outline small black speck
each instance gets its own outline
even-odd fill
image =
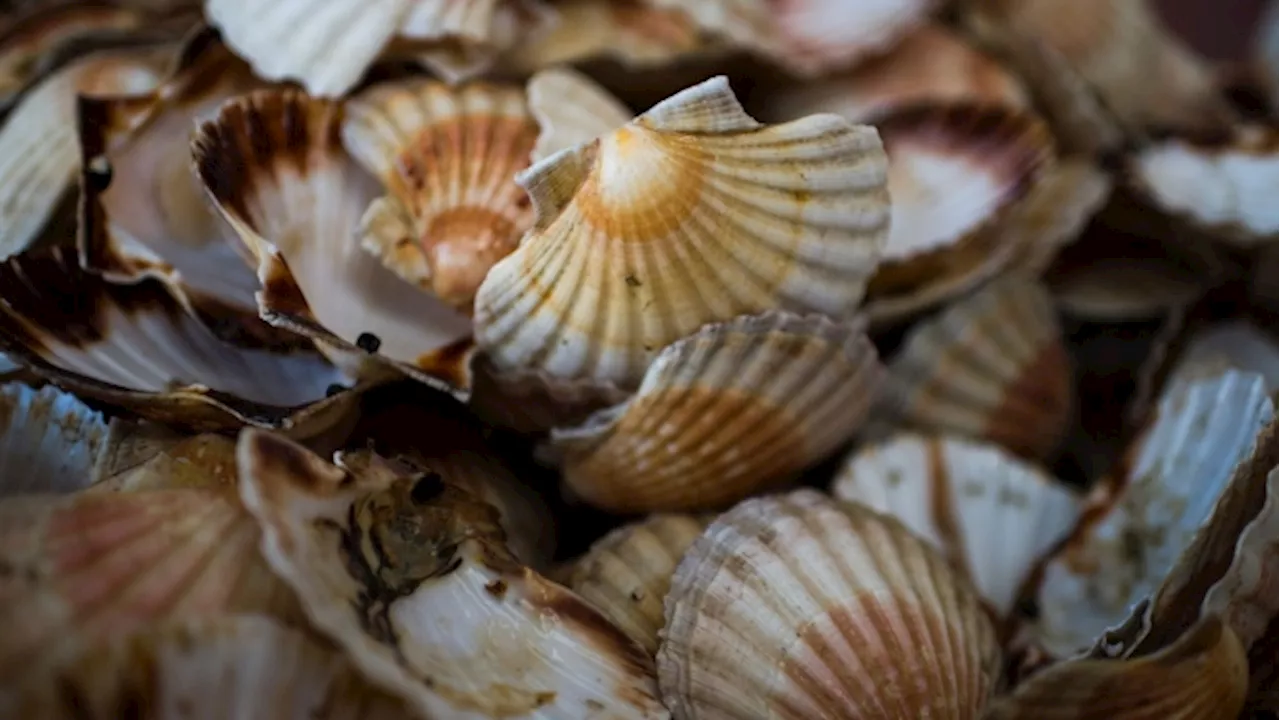
[[[441,496],[445,489],[442,477],[437,473],[432,472],[423,475],[417,479],[411,491],[411,500],[418,505],[428,504]]]
[[[642,286],[642,282],[636,277],[633,275],[629,274],[625,276],[624,280],[628,286],[634,288]]]
[[[641,602],[644,598],[644,593],[640,590],[633,590],[630,594],[630,598],[632,602]]]
[[[362,350],[368,353],[376,353],[379,349],[381,345],[381,340],[376,335],[366,332],[360,334],[356,341],[356,345]]]
[[[1016,606],[1016,611],[1018,615],[1033,620],[1039,617],[1039,609],[1037,601],[1032,596],[1019,601]]]
[[[337,383],[328,385],[325,392],[326,397],[332,397],[341,393],[347,389],[344,385]]]
[[[99,192],[103,192],[110,186],[113,176],[113,169],[107,157],[101,155],[94,158],[87,164],[87,171],[86,182],[90,183],[95,190]]]

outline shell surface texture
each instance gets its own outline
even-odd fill
[[[52,494],[74,492],[89,484],[94,469],[107,446],[108,424],[101,413],[85,405],[75,396],[51,386],[35,389],[19,383],[8,383],[0,386],[0,497],[43,493]]]

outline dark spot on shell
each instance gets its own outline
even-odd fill
[[[411,491],[411,500],[418,505],[426,505],[438,499],[446,491],[442,476],[437,473],[432,472],[425,474],[416,480]]]
[[[629,274],[624,277],[625,282],[629,287],[636,288],[641,287],[643,283],[633,274]]]
[[[357,347],[367,353],[376,353],[381,346],[381,340],[376,335],[366,332],[360,334],[356,341]]]
[[[348,389],[347,387],[339,383],[329,384],[325,392],[326,397],[332,397],[341,393]]]
[[[111,163],[105,155],[100,155],[90,160],[86,167],[85,178],[86,184],[91,186],[96,192],[103,192],[109,188],[113,178],[113,169]]]
[[[506,583],[501,579],[497,579],[485,585],[485,590],[496,598],[501,599],[504,597],[508,587]]]

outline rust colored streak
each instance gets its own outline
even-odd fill
[[[471,384],[470,359],[475,350],[474,338],[469,336],[421,356],[415,362],[416,367],[428,376],[440,379],[451,387],[461,389],[469,389]]]
[[[927,441],[927,454],[926,458],[930,495],[931,516],[943,542],[942,552],[952,567],[968,580],[972,580],[967,560],[967,551],[962,533],[957,524],[956,511],[953,505],[949,476],[947,472],[942,443],[936,439]]]

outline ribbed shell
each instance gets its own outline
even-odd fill
[[[619,512],[683,511],[723,507],[783,481],[827,456],[856,432],[878,390],[883,373],[862,322],[835,323],[823,317],[768,313],[707,327],[664,350],[652,364],[636,394],[624,404],[596,413],[580,427],[552,431],[551,446],[561,456],[565,482],[577,495],[596,506]]]
[[[616,2],[612,0],[556,0],[554,7],[560,19],[550,30],[515,44],[498,62],[503,69],[525,74],[559,65],[604,58],[614,59],[629,68],[649,69],[676,63],[708,45],[696,25],[681,9],[652,7],[636,2]]]
[[[1209,325],[1192,333],[1178,354],[1167,383],[1177,382],[1179,378],[1189,378],[1217,375],[1228,368],[1263,376],[1269,392],[1275,394],[1280,383],[1277,373],[1277,358],[1280,354],[1276,339],[1271,333],[1244,320],[1235,320]]]
[[[529,110],[537,121],[539,132],[531,157],[536,162],[563,150],[587,143],[612,132],[632,119],[632,113],[623,103],[584,74],[568,68],[555,68],[537,73],[529,81],[527,87]]]
[[[1100,211],[1111,196],[1113,185],[1111,177],[1088,157],[1066,157],[1059,160],[1043,172],[1027,194],[1006,213],[995,230],[1004,237],[998,243],[1016,245],[1017,249],[1010,267],[1035,276],[1041,275],[1052,265],[1060,250],[1078,238],[1094,215]]]
[[[566,585],[599,610],[621,630],[652,654],[657,653],[660,631],[664,624],[663,604],[677,566],[685,552],[706,527],[707,521],[688,515],[656,515],[644,520],[619,527],[594,543],[585,555],[575,561],[568,572]]]
[[[117,419],[112,421],[101,460],[95,468],[95,483],[87,492],[136,492],[177,489],[234,489],[237,481],[234,440],[219,434],[184,435],[169,434],[152,426],[132,427]]]
[[[74,181],[79,159],[76,122],[77,95],[96,96],[147,92],[161,80],[160,67],[166,58],[154,50],[137,49],[128,51],[104,52],[78,60],[58,70],[29,91],[5,118],[0,131],[0,227],[5,228],[0,243],[0,261],[20,252],[37,239],[66,191]]]
[[[593,413],[624,402],[631,395],[612,382],[592,380],[588,378],[566,380],[535,370],[520,369],[498,370],[482,354],[472,363],[473,387],[469,404],[477,415],[492,425],[524,434],[538,434],[557,427],[573,427],[586,421]]]
[[[550,29],[562,25],[565,19],[560,16],[559,10],[536,0],[412,0],[399,29],[400,36],[415,42],[417,60],[447,83],[461,82],[477,76],[489,68],[501,52],[513,46],[521,46],[536,42]]]
[[[958,439],[904,434],[884,443],[861,448],[846,458],[830,489],[837,499],[857,502],[894,517],[941,552],[968,579],[999,616],[1007,617],[1036,564],[1069,535],[1080,513],[1080,498],[1042,471],[1015,458],[995,446]]]
[[[1233,372],[1180,384],[1166,390],[1148,429],[1126,456],[1132,459],[1093,498],[1103,511],[1084,514],[1090,521],[1046,567],[1038,598],[1040,613],[1035,636],[1051,654],[1062,658],[1089,648],[1104,631],[1118,626],[1131,617],[1146,617],[1145,601],[1169,582],[1168,573],[1186,562],[1184,558],[1197,536],[1217,515],[1223,497],[1234,492],[1236,466],[1250,456],[1261,432],[1276,415],[1260,376]],[[1144,619],[1136,635],[1126,640],[1130,649],[1150,630]]]
[[[1127,661],[1103,660],[1076,660],[1054,666],[1019,686],[1011,697],[996,702],[983,716],[984,720],[1014,720],[1024,718],[1042,720],[1208,720],[1236,717],[1244,704],[1249,674],[1248,659],[1239,639],[1218,618],[1208,618],[1189,629],[1176,643],[1153,655]]]
[[[291,590],[275,577],[258,552],[260,530],[233,495],[224,490],[163,490],[134,493],[98,493],[10,498],[0,504],[0,563],[13,570],[0,576],[0,615],[10,620],[0,638],[0,671],[7,684],[20,685],[19,678],[41,670],[93,642],[165,619],[254,612],[270,613],[295,622],[302,618]]]
[[[1280,540],[1277,535],[1280,524],[1277,508],[1277,469],[1273,468],[1267,476],[1265,503],[1240,535],[1230,566],[1225,574],[1207,593],[1201,611],[1202,616],[1220,616],[1246,647],[1250,647],[1266,633],[1268,625],[1276,616],[1280,606],[1277,577],[1280,552]]]
[[[201,321],[187,311],[162,282],[149,278],[130,285],[115,285],[83,270],[69,247],[34,250],[0,264],[0,345],[10,356],[67,389],[123,407],[156,421],[199,429],[228,429],[247,424],[286,427],[306,435],[307,427],[323,427],[348,409],[355,397],[349,392],[326,397],[328,387],[347,381],[342,373],[314,353],[278,353],[237,347],[219,340]]]
[[[890,0],[886,1],[808,0],[776,4],[767,0],[647,0],[651,5],[682,9],[706,30],[726,38],[733,44],[761,54],[795,72],[810,76],[852,65],[859,59],[885,51],[914,26],[924,22],[938,3],[934,0]]]
[[[1046,458],[1056,449],[1072,417],[1073,386],[1071,366],[1051,298],[1037,282],[1013,274],[999,280],[934,317],[913,327],[898,355],[890,362],[882,422],[927,433],[951,434],[996,443],[1025,458]]]
[[[378,358],[423,381],[464,389],[470,384],[466,367],[470,321],[437,299],[401,281],[354,241],[362,216],[377,194],[377,184],[344,152],[340,140],[342,107],[290,89],[249,93],[225,104],[215,119],[200,126],[192,143],[196,170],[220,212],[257,259],[260,283],[259,306],[262,316],[271,323],[298,331],[352,356]]]
[[[102,415],[83,404],[79,399],[52,386],[36,389],[17,383],[0,385],[0,497],[38,493],[69,493],[83,488],[91,482],[93,469],[105,445],[107,424]]]
[[[841,504],[809,489],[787,495],[749,499],[715,521],[686,554],[678,567],[666,605],[666,627],[658,661],[663,699],[681,720],[780,718],[975,718],[997,686],[1001,660],[993,629],[974,592],[932,549],[896,521],[854,504]]]
[[[1244,126],[1237,129],[1227,144],[1201,145],[1178,139],[1164,141],[1137,153],[1128,166],[1129,182],[1162,210],[1182,217],[1199,226],[1221,231],[1221,237],[1246,247],[1273,245],[1280,227],[1280,212],[1270,200],[1280,194],[1280,153],[1276,127]]]
[[[493,267],[476,298],[476,337],[498,368],[530,366],[564,378],[589,377],[634,388],[652,359],[668,345],[709,323],[773,309],[847,316],[855,310],[884,243],[889,219],[884,157],[876,131],[823,114],[781,125],[762,126],[745,113],[721,76],[673,95],[625,126],[593,142],[546,158],[517,178],[533,198],[538,220],[517,251]]]
[[[346,102],[342,139],[353,156],[381,181],[386,194],[373,201],[361,220],[361,244],[401,278],[433,293],[447,303],[469,314],[476,289],[493,264],[515,249],[521,236],[533,223],[533,211],[525,191],[512,178],[526,167],[538,130],[519,87],[475,83],[456,88],[431,80],[409,80],[375,86]]]
[[[656,696],[651,658],[578,596],[520,565],[507,550],[496,509],[434,473],[410,472],[410,466],[366,453],[345,469],[327,463],[304,448],[268,433],[245,431],[238,448],[243,498],[264,528],[263,551],[274,569],[294,588],[314,626],[338,644],[367,679],[402,698],[425,717],[577,719],[591,712],[615,718],[667,718]]]
[[[30,720],[58,720],[69,717],[104,720],[119,718],[126,707],[131,718],[147,720],[408,720],[414,716],[398,701],[370,687],[346,659],[300,631],[289,628],[263,616],[241,615],[161,624],[124,635],[94,647],[57,672],[46,674],[28,685],[15,707],[15,716]]]

